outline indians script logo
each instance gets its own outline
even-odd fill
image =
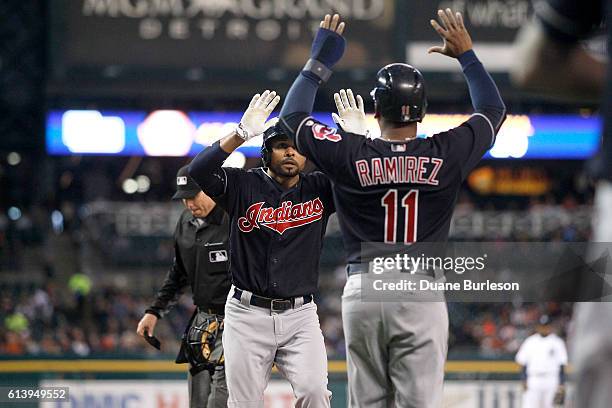
[[[282,235],[286,230],[298,227],[318,221],[323,217],[324,207],[320,199],[318,197],[303,203],[294,204],[290,201],[286,201],[278,208],[264,207],[264,202],[258,202],[250,205],[246,212],[246,216],[238,218],[238,226],[241,231],[246,233],[250,232],[255,228],[259,229],[261,225],[270,229]]]

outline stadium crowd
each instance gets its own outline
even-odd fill
[[[0,291],[2,301],[0,312],[0,354],[7,356],[38,356],[73,355],[78,357],[101,356],[107,354],[147,354],[152,356],[158,353],[135,334],[135,327],[149,301],[149,297],[135,294],[128,290],[115,288],[98,288],[85,296],[74,291],[68,296],[52,282],[42,287],[3,287]],[[565,337],[570,326],[571,305],[564,303],[530,304],[488,303],[449,303],[451,334],[449,348],[451,353],[469,353],[483,357],[504,357],[516,352],[522,341],[530,334],[542,313],[553,316],[559,334]],[[340,308],[341,283],[344,278],[342,268],[337,268],[333,273],[325,275],[322,280],[322,291],[324,295],[319,298],[319,313],[329,358],[344,358],[344,346]],[[179,346],[179,338],[193,309],[191,298],[183,296],[169,315],[156,328],[156,334],[162,342],[162,351],[169,354],[175,353]]]
[[[99,288],[86,294],[74,289],[68,289],[69,295],[54,283],[49,282],[45,286],[5,287],[0,290],[1,302],[0,318],[3,324],[0,330],[0,352],[6,356],[41,355],[73,355],[79,357],[102,355],[109,353],[119,354],[144,353],[155,354],[155,350],[146,345],[136,333],[135,328],[149,299],[126,290],[120,290],[116,288]],[[164,324],[159,325],[156,334],[160,339],[165,351],[171,353],[178,349],[180,339],[176,333],[182,333],[193,308],[188,297],[182,297],[169,317]]]
[[[124,257],[103,252],[93,259],[91,249],[84,248],[87,236],[82,203],[94,200],[105,191],[97,188],[107,172],[104,163],[94,172],[101,180],[83,180],[82,164],[68,158],[54,173],[58,181],[52,190],[56,193],[45,201],[40,199],[22,200],[25,204],[20,208],[9,205],[10,197],[4,197],[0,214],[0,354],[6,356],[73,354],[79,356],[95,356],[111,353],[158,355],[135,332],[136,325],[161,282],[172,257],[170,230],[166,237],[158,237],[152,251],[141,250],[142,257],[131,260],[132,264],[103,272],[125,277],[126,271],[139,268],[151,278],[146,285],[130,285],[130,279],[119,279],[120,284],[113,284],[112,280],[102,283],[95,277],[88,281],[87,260],[113,258],[117,261]],[[449,354],[465,352],[487,357],[511,355],[529,334],[541,313],[553,314],[561,336],[569,330],[571,304],[449,303],[451,330]],[[519,232],[501,236],[493,234],[479,239],[493,241],[588,241],[590,234],[589,224],[573,222],[577,209],[589,208],[592,203],[589,194],[564,185],[552,190],[567,192],[559,195],[551,194],[533,198],[489,197],[482,199],[467,189],[460,194],[455,216],[501,211],[518,211],[523,216],[544,215],[565,221],[539,236],[528,236]],[[344,358],[345,353],[341,317],[341,293],[345,278],[342,249],[339,235],[330,230],[332,238],[327,240],[324,249],[318,303],[321,324],[330,358]],[[178,349],[180,337],[193,308],[191,298],[185,294],[170,314],[155,329],[162,343],[162,351],[171,355]],[[160,187],[138,197],[117,195],[106,199],[130,202],[136,201],[145,208],[148,203],[167,203],[172,189]],[[108,228],[95,220],[100,248],[107,250],[114,245],[126,247],[124,253],[130,253],[129,238],[115,239]],[[148,160],[144,163],[153,185],[164,184],[159,180],[170,179],[175,166],[160,166]],[[451,232],[451,239],[459,240],[474,239],[473,235],[466,238]],[[73,268],[72,276],[65,276],[63,270]],[[165,176],[159,169],[170,167]],[[31,186],[31,198],[35,196],[35,186]],[[66,249],[59,246],[63,239]]]
[[[107,353],[144,353],[155,356],[155,351],[136,335],[135,327],[155,292],[155,284],[136,290],[113,285],[97,286],[92,290],[86,276],[78,274],[69,280],[58,279],[52,266],[48,264],[43,255],[40,267],[44,270],[42,282],[13,284],[5,282],[0,285],[0,354],[13,356],[73,354],[79,356],[95,356]],[[464,352],[485,357],[506,357],[511,355],[531,332],[540,315],[545,313],[554,316],[560,334],[564,337],[569,329],[571,304],[449,303],[451,330],[449,348],[450,354]],[[321,324],[330,358],[345,358],[341,316],[341,294],[345,276],[341,255],[322,267],[318,304]],[[19,249],[31,249],[44,246],[45,234],[58,234],[52,226],[46,230],[40,228],[41,223],[32,221],[36,216],[26,212],[16,221],[4,218],[0,224],[0,257],[3,271],[23,269],[23,259],[11,259],[20,253]],[[171,355],[178,349],[180,336],[193,309],[190,296],[184,295],[170,314],[158,325],[156,334],[162,342],[164,351]],[[571,212],[577,205],[574,196],[566,196],[553,202],[552,197],[531,200],[527,211],[531,213],[540,212],[561,214]],[[540,240],[565,241],[584,241],[589,239],[589,230],[567,222]],[[478,205],[464,193],[457,209],[459,213],[473,211]],[[70,227],[68,232],[73,236],[81,231],[76,227]],[[161,282],[163,275],[162,271],[154,281]],[[166,251],[169,263],[171,254]],[[521,236],[510,238],[520,240]]]
[[[71,355],[78,357],[99,356],[107,354],[144,354],[153,355],[157,353],[136,335],[135,328],[151,297],[135,294],[128,290],[109,287],[99,288],[85,295],[73,290],[66,297],[65,290],[50,282],[44,286],[6,287],[0,289],[1,302],[0,311],[0,353],[5,356],[38,356]],[[571,308],[569,304],[561,303],[531,304],[486,303],[448,303],[451,326],[450,353],[469,353],[486,357],[504,357],[516,352],[523,339],[532,333],[533,328],[542,314],[553,316],[560,335],[565,336],[569,327]],[[321,324],[330,358],[344,358],[344,347],[340,309],[341,284],[344,277],[342,267],[323,277],[319,305]],[[193,309],[190,297],[183,296],[172,311],[156,329],[156,335],[161,339],[164,353],[173,354],[179,348],[179,338]]]

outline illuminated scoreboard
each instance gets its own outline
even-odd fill
[[[242,112],[185,112],[176,110],[134,111],[67,110],[63,111],[50,111],[47,116],[46,127],[46,144],[48,155],[113,155],[136,156],[194,156],[205,147],[232,131],[240,120]],[[598,117],[584,117],[576,115],[509,115],[497,136],[496,143],[484,158],[511,159],[586,159],[594,154],[600,143],[600,121]],[[469,117],[464,114],[428,114],[418,128],[419,137],[427,137],[459,125]],[[247,157],[258,157],[260,153],[261,137],[257,137],[244,144],[239,150]],[[368,115],[368,122],[372,137],[379,137],[380,133],[377,123],[372,115]],[[315,118],[328,124],[333,124],[329,113],[314,113]]]

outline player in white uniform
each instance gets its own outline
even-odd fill
[[[541,317],[535,333],[526,339],[521,346],[515,358],[516,362],[523,367],[524,381],[524,390],[522,408],[553,408],[553,401],[563,401],[565,369],[568,359],[565,343],[560,337],[553,333],[548,316],[545,315]]]

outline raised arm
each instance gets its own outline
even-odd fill
[[[463,72],[468,84],[471,100],[475,112],[484,115],[491,123],[497,133],[505,118],[506,109],[497,87],[495,83],[475,54],[472,48],[472,41],[465,27],[461,13],[452,13],[450,9],[445,10],[438,10],[439,23],[433,19],[429,22],[443,40],[443,45],[430,48],[429,53],[436,52],[456,59],[460,62]]]
[[[340,21],[340,16],[336,14],[332,17],[326,14],[313,41],[310,58],[290,88],[280,113],[280,120],[287,129],[289,136],[293,138],[301,121],[311,114],[316,94],[320,85],[329,79],[332,73],[332,68],[342,57],[345,47],[345,40],[342,34],[346,24]]]
[[[281,99],[275,92],[266,90],[263,94],[254,95],[238,126],[227,135],[198,154],[191,163],[189,167],[189,174],[206,194],[212,197],[217,197],[225,194],[227,173],[222,170],[223,163],[231,153],[246,141],[261,134],[265,129],[266,120]]]

